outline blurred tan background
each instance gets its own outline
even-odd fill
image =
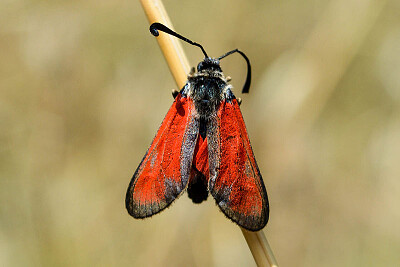
[[[125,192],[130,179],[156,132],[172,101],[171,90],[176,87],[154,37],[148,32],[148,23],[138,1],[45,1],[1,0],[0,8],[0,266],[256,266],[239,228],[223,216],[211,198],[202,205],[193,205],[185,194],[164,212],[144,221],[135,220],[128,215],[124,206]],[[257,159],[269,194],[271,209],[270,221],[264,230],[281,266],[397,266],[400,262],[400,115],[400,2],[396,0],[178,1],[164,1],[176,31],[202,44],[210,55],[217,56],[237,47],[247,54],[253,65],[253,82],[249,95],[241,96],[240,91],[245,78],[246,67],[242,57],[232,56],[223,60],[222,67],[226,75],[232,76],[236,95],[243,98],[242,110]],[[183,44],[192,65],[196,65],[202,58],[201,51],[195,47]]]

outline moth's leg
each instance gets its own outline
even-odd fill
[[[172,95],[174,99],[178,96],[179,92],[178,90],[174,89],[172,89]]]
[[[190,71],[188,76],[192,77],[195,73],[195,71],[196,71],[194,67],[192,67]]]

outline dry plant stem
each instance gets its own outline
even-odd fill
[[[189,63],[178,40],[176,38],[161,32],[159,36],[156,38],[158,42],[172,74],[179,88],[183,87],[187,79],[187,74],[190,70]],[[243,229],[242,232],[245,238],[255,260],[258,266],[269,266],[277,266],[274,256],[266,238],[262,231],[256,232],[250,232]],[[150,24],[157,22],[163,23],[170,28],[174,29],[162,3],[160,0],[140,0]]]
[[[270,266],[277,267],[278,265],[271,248],[263,232],[261,231],[255,232],[251,232],[241,228],[243,234],[255,260],[258,266]]]
[[[181,45],[178,39],[170,35],[162,33],[156,38],[166,60],[170,70],[176,82],[179,90],[183,87],[187,79],[187,73],[189,73],[190,67],[187,58],[184,53]],[[155,22],[161,23],[174,30],[171,22],[167,14],[162,1],[158,0],[140,0],[147,17],[150,25]]]

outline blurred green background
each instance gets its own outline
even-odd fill
[[[172,101],[171,90],[176,87],[154,37],[148,32],[148,22],[138,1],[49,1],[1,0],[0,8],[0,266],[256,266],[239,228],[225,218],[211,199],[201,205],[195,205],[184,195],[164,212],[144,221],[131,219],[124,207],[125,192],[130,179],[156,132]],[[249,95],[241,96],[240,91],[245,78],[246,67],[242,57],[232,56],[223,60],[222,67],[226,75],[232,76],[236,95],[243,98],[242,110],[255,153],[269,194],[271,210],[270,221],[264,230],[281,266],[395,266],[400,263],[400,115],[400,2],[395,0],[183,1],[164,1],[176,31],[203,44],[209,55],[217,56],[237,47],[247,54],[253,65],[253,82]],[[193,67],[202,59],[201,50],[182,43]]]

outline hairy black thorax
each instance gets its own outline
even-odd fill
[[[202,70],[196,73],[189,74],[187,83],[183,89],[182,94],[191,98],[192,99],[197,113],[200,118],[206,120],[210,117],[215,115],[217,110],[220,103],[226,100],[226,95],[232,95],[231,90],[232,86],[228,83],[222,71],[209,68],[208,69]]]

